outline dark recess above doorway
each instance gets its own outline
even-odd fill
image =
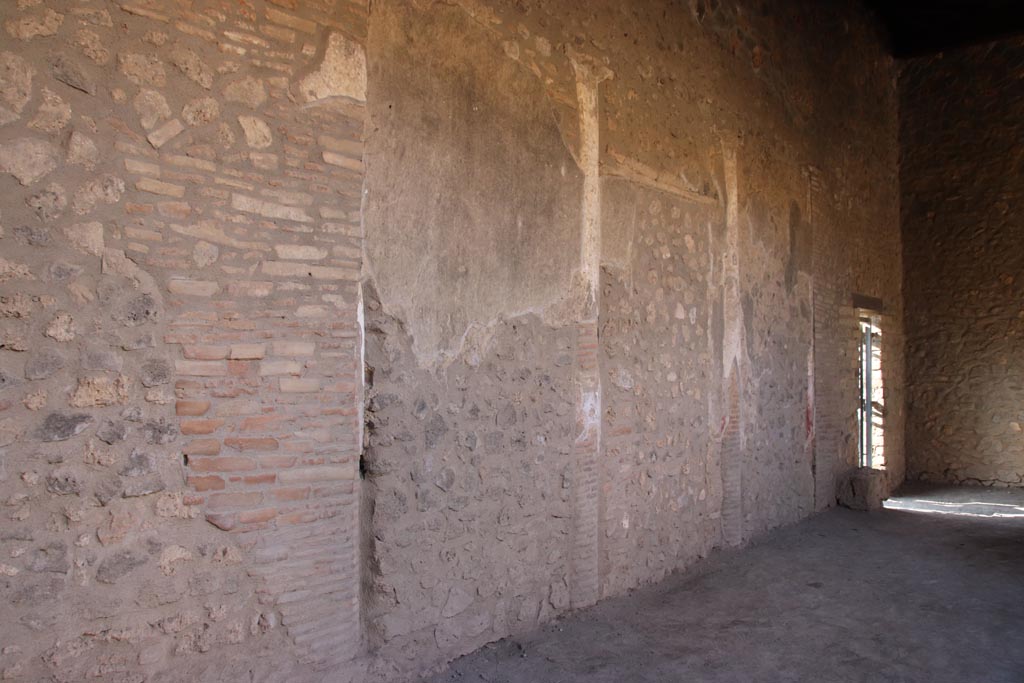
[[[900,58],[921,56],[1024,34],[1024,0],[864,0],[866,5],[873,11],[885,29],[892,54]]]

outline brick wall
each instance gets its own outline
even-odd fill
[[[1024,258],[1019,247],[1024,213],[1020,207],[1024,186],[1021,175],[1024,99],[1019,82],[1024,73],[1024,43],[1016,39],[909,61],[901,72],[901,182],[903,232],[905,243],[908,398],[907,446],[909,475],[926,480],[1006,486],[1024,484],[1024,451],[1021,374],[1024,366],[1019,350],[1024,324],[1020,306]]]
[[[230,668],[276,673],[350,660],[360,647],[356,519],[360,376],[358,306],[361,253],[362,136],[365,119],[365,2],[242,4],[142,1],[118,3],[5,3],[0,19],[4,33],[2,178],[5,268],[3,374],[18,396],[3,409],[5,501],[20,501],[3,542],[14,561],[5,565],[3,677],[135,679],[143,671],[177,670],[183,677],[208,678]],[[217,660],[198,656],[219,649]]]

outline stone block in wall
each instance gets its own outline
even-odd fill
[[[869,468],[858,468],[850,473],[841,483],[839,487],[838,498],[840,505],[854,510],[878,510],[882,508],[883,502],[887,496],[886,491],[886,474],[884,470]]]

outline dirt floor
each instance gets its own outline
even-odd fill
[[[425,681],[437,683],[488,681],[492,683],[719,682],[797,681],[824,682],[1024,682],[1024,489],[907,489],[876,514],[837,509],[774,533],[745,550],[717,553],[690,571],[552,623],[539,631],[494,643],[453,663],[449,669]]]

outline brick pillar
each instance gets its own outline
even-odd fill
[[[721,513],[724,543],[733,546],[740,545],[743,540],[742,462],[742,450],[738,377],[738,369],[734,364],[728,379],[727,408],[726,419],[721,444],[721,458],[723,501]]]
[[[192,505],[200,506],[208,522],[233,535],[270,615],[276,613],[307,663],[325,667],[353,659],[360,647],[358,474],[361,370],[358,312],[362,246],[361,203],[363,179],[362,148],[365,117],[365,63],[362,46],[349,36],[365,34],[365,2],[349,0],[330,17],[301,6],[295,13],[268,6],[257,18],[288,45],[267,56],[250,47],[222,105],[242,127],[244,139],[235,138],[236,149],[206,160],[173,151],[180,139],[189,142],[180,124],[148,141],[121,141],[126,168],[144,199],[131,210],[163,229],[168,246],[152,249],[152,265],[161,270],[171,320],[165,340],[175,357],[176,405]],[[209,40],[230,45],[238,29],[232,21],[210,22]],[[267,63],[274,67],[284,76],[266,77]],[[188,23],[174,24],[187,34]]]
[[[575,381],[577,385],[577,399],[575,437],[572,454],[575,469],[573,494],[574,540],[572,551],[572,574],[571,601],[573,608],[595,603],[599,597],[598,555],[599,551],[599,515],[601,411],[601,401],[598,359],[597,321],[589,321],[578,324],[575,360]]]
[[[358,497],[360,337],[357,316],[361,229],[359,208],[362,180],[359,152],[362,106],[277,112],[276,120],[290,132],[290,153],[304,160],[292,173],[320,192],[279,193],[290,205],[269,200],[278,181],[268,174],[247,173],[248,192],[229,192],[223,222],[208,221],[195,236],[230,247],[225,239],[232,221],[245,225],[245,249],[259,257],[253,265],[208,296],[184,296],[175,300],[176,320],[169,342],[179,345],[181,356],[177,363],[180,429],[192,439],[184,446],[195,503],[203,506],[208,522],[237,536],[268,603],[276,606],[289,634],[314,663],[351,660],[359,646]],[[315,138],[304,131],[329,130],[334,135]]]

